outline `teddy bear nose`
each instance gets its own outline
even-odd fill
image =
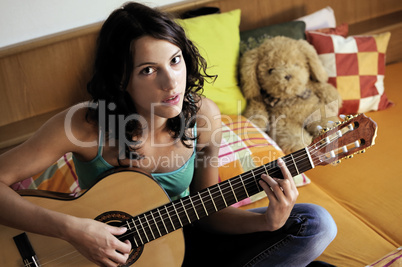
[[[292,77],[292,75],[287,75],[284,77],[288,82]]]

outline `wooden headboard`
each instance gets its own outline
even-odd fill
[[[91,75],[91,67],[93,62],[95,42],[101,23],[95,24],[18,44],[0,49],[0,115],[0,153],[27,139],[49,118],[61,110],[89,98],[86,92],[86,85]],[[388,31],[392,33],[387,53],[387,63],[398,61],[402,61],[402,0],[340,0],[334,1],[326,0],[191,0],[163,7],[164,10],[177,14],[204,6],[210,6],[219,7],[222,12],[240,8],[242,13],[240,30],[246,30],[268,25],[289,21],[314,12],[327,6],[331,6],[334,10],[338,23],[349,23],[350,34],[370,34]]]

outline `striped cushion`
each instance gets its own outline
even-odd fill
[[[67,193],[77,193],[81,190],[78,183],[78,178],[75,172],[74,164],[72,158],[72,153],[67,153],[62,157],[55,163],[44,171],[34,176],[16,184],[12,185],[13,190],[31,189],[35,189],[53,191]]]
[[[367,267],[395,267],[402,266],[402,247],[400,247],[386,255],[380,259],[366,266]]]

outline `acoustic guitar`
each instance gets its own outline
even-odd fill
[[[171,202],[165,192],[151,176],[139,170],[128,169],[115,171],[107,175],[91,188],[79,196],[36,190],[20,190],[20,194],[30,201],[45,208],[80,217],[91,218],[116,226],[125,226],[129,230],[118,239],[131,241],[133,247],[128,260],[124,266],[180,266],[184,256],[184,240],[181,228],[263,190],[258,183],[261,174],[266,173],[273,177],[283,178],[276,161],[267,164],[254,169],[181,199]],[[376,123],[364,115],[348,116],[346,120],[337,124],[334,128],[326,130],[307,147],[283,157],[285,163],[293,176],[316,167],[338,162],[342,159],[351,157],[355,154],[361,153],[374,144],[377,131]],[[84,257],[67,242],[59,239],[25,232],[4,226],[0,226],[0,237],[1,247],[0,266],[76,266],[94,266]]]

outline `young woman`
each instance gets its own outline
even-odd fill
[[[160,183],[173,200],[218,183],[218,170],[211,161],[218,157],[221,124],[219,110],[211,100],[201,97],[204,79],[214,78],[206,74],[206,64],[191,41],[187,39],[183,30],[165,14],[137,3],[129,3],[113,12],[103,25],[99,37],[93,77],[88,86],[92,101],[83,105],[77,105],[53,117],[30,139],[18,147],[0,156],[1,177],[0,182],[0,222],[9,226],[44,235],[60,238],[69,242],[88,259],[101,266],[116,266],[125,262],[131,247],[129,241],[121,242],[114,236],[123,234],[127,229],[109,226],[98,221],[71,216],[42,208],[23,199],[11,189],[10,185],[45,169],[67,152],[72,152],[81,188],[86,189],[95,184],[100,173],[118,166],[136,166],[152,174]],[[244,211],[229,207],[185,228],[186,250],[184,266],[212,266],[214,261],[219,266],[304,266],[319,256],[336,235],[336,227],[330,215],[322,207],[305,204],[295,204],[298,192],[286,166],[279,160],[284,179],[276,179],[262,174],[260,183],[269,198],[269,207],[260,210]],[[27,161],[21,169],[20,157],[35,159]]]

